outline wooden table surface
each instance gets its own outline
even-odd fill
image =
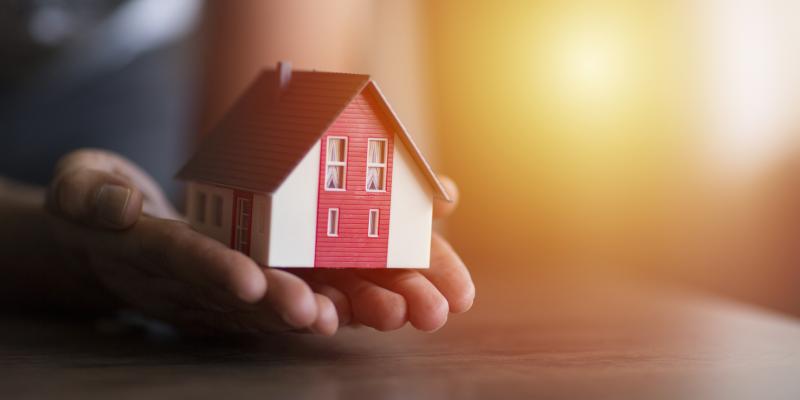
[[[800,321],[757,308],[691,292],[666,289],[643,284],[617,284],[534,282],[522,279],[504,283],[499,277],[495,282],[479,282],[475,308],[467,314],[452,317],[445,329],[430,335],[406,329],[391,333],[379,333],[366,328],[345,330],[332,339],[300,335],[274,336],[257,340],[200,341],[133,332],[107,322],[89,323],[4,317],[0,330],[0,398],[212,398],[217,399],[244,398],[384,399],[419,398],[529,398],[800,399]]]

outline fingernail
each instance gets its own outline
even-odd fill
[[[122,225],[124,222],[124,216],[132,193],[131,189],[123,186],[108,184],[104,184],[98,192],[96,200],[96,210],[98,218],[101,220],[114,225]]]

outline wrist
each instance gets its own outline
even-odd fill
[[[105,290],[92,273],[87,253],[81,249],[68,248],[59,241],[54,230],[57,224],[67,224],[44,210],[45,188],[14,183],[0,178],[0,232],[0,297],[4,308],[14,311],[31,308],[52,311],[106,311],[120,303]]]

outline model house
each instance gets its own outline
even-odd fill
[[[369,75],[308,71],[292,71],[289,63],[279,63],[276,69],[263,71],[226,114],[177,176],[188,181],[188,219],[194,228],[248,255],[265,266],[278,267],[381,268],[427,268],[429,264],[433,197],[437,196],[449,200],[447,193]]]

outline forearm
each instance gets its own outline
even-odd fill
[[[27,309],[85,311],[101,311],[115,303],[95,280],[86,262],[80,262],[81,255],[70,252],[58,245],[49,228],[54,217],[44,211],[44,200],[45,192],[43,188],[19,184],[0,177],[0,252],[0,309],[13,312]]]

